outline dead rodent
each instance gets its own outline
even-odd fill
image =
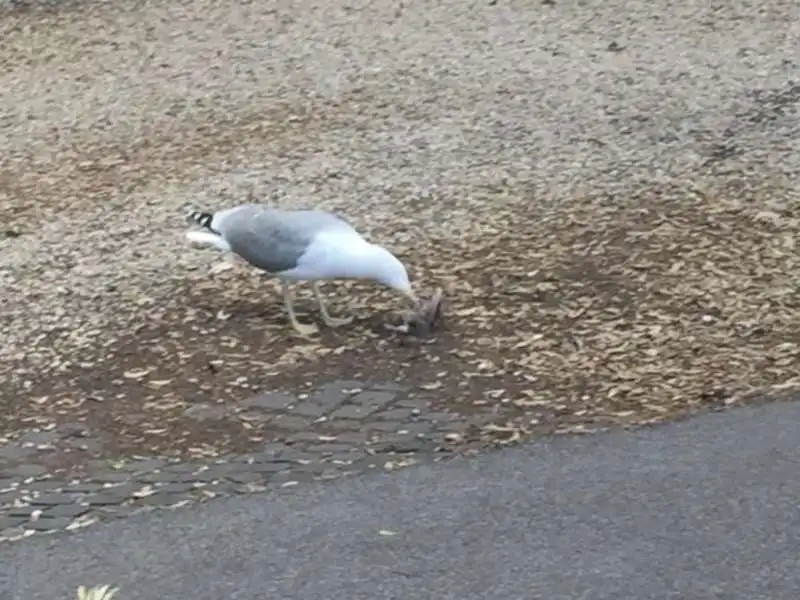
[[[395,331],[412,335],[422,336],[427,335],[436,330],[443,320],[445,303],[442,290],[438,289],[429,300],[422,300],[416,310],[412,311],[406,311],[402,316],[402,321],[397,325],[391,325],[387,324],[387,328]]]

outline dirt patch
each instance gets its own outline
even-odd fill
[[[494,234],[417,249],[413,261],[431,284],[445,287],[451,307],[443,330],[426,340],[388,332],[383,326],[392,313],[392,298],[364,285],[335,286],[340,311],[355,300],[356,323],[346,328],[324,331],[317,342],[294,339],[285,321],[280,300],[263,278],[243,268],[234,268],[152,300],[129,329],[107,345],[101,333],[75,364],[63,369],[58,378],[3,386],[4,433],[61,422],[84,422],[111,440],[108,451],[122,455],[148,452],[188,456],[188,449],[203,446],[219,454],[245,451],[273,438],[269,423],[245,423],[233,419],[197,420],[186,415],[192,405],[238,403],[262,389],[300,390],[326,378],[395,380],[433,396],[457,420],[487,406],[494,406],[495,422],[471,434],[490,442],[542,431],[567,432],[662,421],[695,411],[728,406],[759,394],[779,395],[800,386],[797,219],[775,189],[766,200],[742,188],[732,192],[684,190],[682,199],[665,204],[657,191],[626,204],[617,199],[582,199],[567,210],[548,214],[519,211],[496,216],[506,226]],[[316,309],[305,295],[308,312]]]

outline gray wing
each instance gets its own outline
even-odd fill
[[[271,273],[277,273],[294,268],[317,234],[325,231],[344,230],[355,232],[351,226],[336,216],[322,211],[288,211],[255,205],[242,205],[215,215],[213,226],[231,246],[233,252],[252,265]]]

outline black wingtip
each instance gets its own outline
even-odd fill
[[[193,211],[189,213],[189,218],[201,226],[211,231],[213,231],[212,227],[211,227],[213,219],[213,214],[205,212],[199,211]]]

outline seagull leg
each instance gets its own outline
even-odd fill
[[[352,316],[340,318],[332,317],[329,313],[319,286],[319,282],[312,282],[312,286],[317,300],[319,304],[320,310],[324,320],[327,326],[334,328],[350,324],[353,320]]]
[[[319,331],[316,325],[312,324],[303,324],[298,322],[293,306],[293,295],[290,287],[287,282],[282,282],[281,286],[285,306],[292,326],[297,333],[303,337],[311,337]]]

